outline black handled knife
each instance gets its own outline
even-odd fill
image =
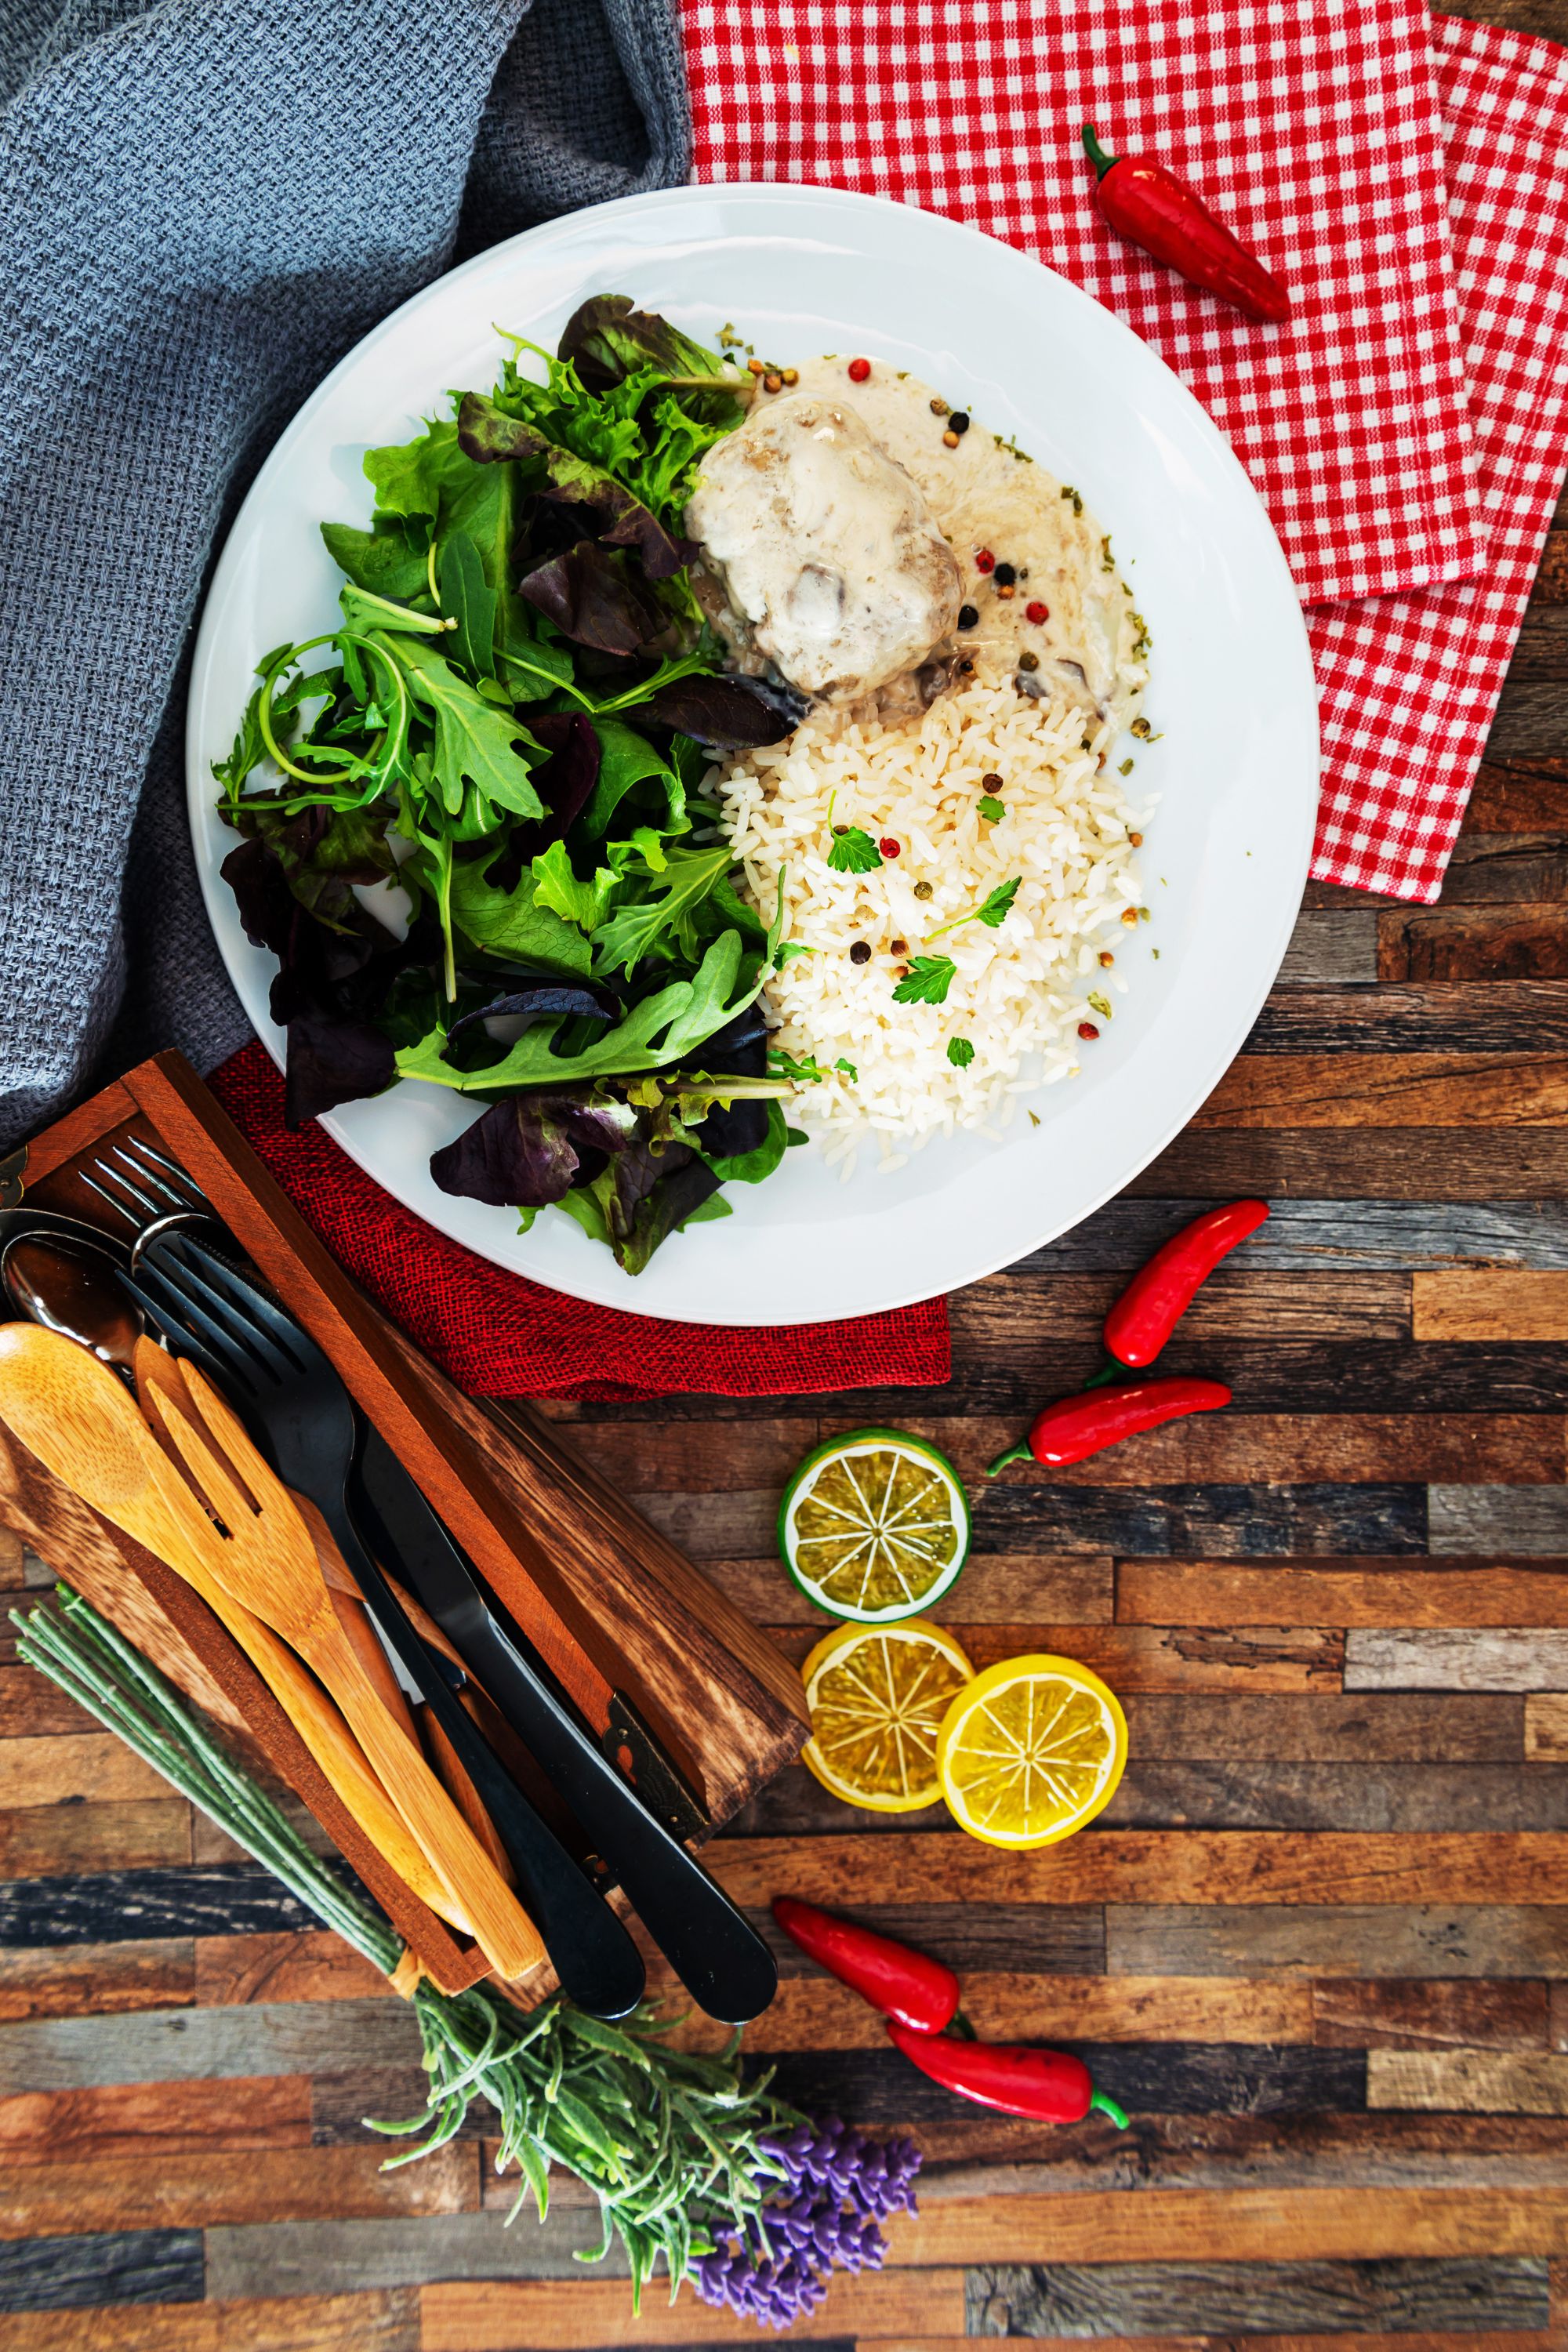
[[[417,1486],[378,1432],[367,1430],[356,1464],[353,1503],[371,1546],[430,1612],[513,1727],[618,1880],[682,1983],[706,2012],[725,2022],[742,2024],[763,2011],[776,1992],[777,1966],[766,1945],[727,1895],[648,1809],[497,1621],[467,1559]]]

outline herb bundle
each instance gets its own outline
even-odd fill
[[[618,2239],[629,2263],[634,2310],[662,2262],[674,2300],[684,2279],[704,2301],[782,2328],[822,2303],[832,2270],[879,2266],[885,2252],[880,2221],[913,2207],[919,2153],[909,2141],[872,2144],[832,2118],[817,2126],[771,2094],[768,2075],[747,2081],[739,2060],[739,2032],[721,2056],[682,2053],[668,2046],[669,2025],[647,2002],[616,2026],[587,2016],[559,1995],[528,2013],[485,1983],[453,1997],[418,1978],[411,1990],[430,2084],[425,2114],[403,2123],[369,2122],[381,2134],[424,2137],[388,2164],[413,2162],[455,2137],[477,2096],[500,2116],[498,2171],[515,2162],[522,2179],[510,2221],[531,2195],[543,2220],[554,2164],[588,2184],[601,2203],[603,2240],[579,2260],[601,2261]],[[78,1593],[60,1584],[57,1603],[13,1612],[19,1658],[44,1674],[121,1738],[279,1878],[305,1907],[403,1989],[417,1971],[397,1934],[337,1866],[312,1853],[278,1806],[138,1651]]]
[[[597,296],[578,310],[552,356],[515,337],[492,392],[453,394],[454,414],[364,457],[376,501],[370,529],[323,523],[323,541],[344,577],[335,629],[266,656],[228,758],[215,764],[223,816],[244,838],[223,865],[249,938],[279,957],[270,1011],[288,1034],[287,1117],[291,1127],[410,1075],[488,1105],[474,1129],[431,1162],[441,1189],[523,1213],[558,1202],[635,1274],[674,1229],[729,1212],[720,1187],[771,1174],[784,1150],[784,1080],[768,1078],[757,998],[782,944],[738,888],[733,859],[700,793],[710,752],[774,741],[797,715],[786,694],[727,674],[689,579],[680,519],[701,456],[744,415],[721,360],[623,297]],[[689,1076],[709,1084],[708,1111],[693,1125],[680,1107]]]

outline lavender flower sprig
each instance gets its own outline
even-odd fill
[[[723,2242],[692,2266],[695,2290],[708,2304],[783,2329],[817,2308],[826,2295],[831,2272],[880,2268],[887,2247],[879,2224],[893,2214],[917,2210],[913,2182],[922,2159],[912,2141],[871,2142],[833,2116],[816,2126],[801,2116],[786,2134],[770,2133],[758,2137],[758,2154],[780,2171],[779,2189],[741,2230],[717,2232]]]

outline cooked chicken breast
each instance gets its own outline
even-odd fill
[[[855,409],[838,400],[805,394],[771,400],[709,453],[686,514],[686,531],[701,544],[703,564],[723,587],[728,609],[717,620],[744,662],[766,661],[791,685],[837,702],[851,701],[920,665],[954,627],[962,601],[959,564],[917,483],[874,441]]]

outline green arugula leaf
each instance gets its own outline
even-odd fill
[[[629,975],[649,954],[669,959],[679,953],[694,962],[700,959],[700,945],[689,925],[692,911],[732,864],[732,852],[727,843],[704,850],[671,849],[662,872],[651,872],[645,864],[642,874],[626,877],[635,884],[645,881],[651,886],[645,896],[623,904],[595,936],[595,971],[602,975],[622,971]]]
[[[731,1216],[734,1213],[732,1206],[720,1192],[715,1192],[700,1202],[673,1230],[684,1234],[691,1225],[710,1222],[716,1222]]]
[[[416,1046],[397,1053],[399,1074],[427,1079],[460,1092],[503,1093],[518,1087],[596,1076],[613,1076],[659,1067],[691,1053],[755,1000],[763,982],[761,968],[749,982],[742,972],[742,943],[738,935],[728,931],[711,944],[692,979],[676,981],[629,1008],[624,1019],[575,1055],[555,1055],[551,1049],[560,1021],[539,1023],[518,1039],[502,1061],[472,1075],[457,1070],[443,1059],[444,1033],[437,1028]]]
[[[619,876],[611,868],[599,867],[590,881],[583,883],[575,874],[564,842],[557,840],[531,862],[538,903],[586,933],[592,933],[604,922],[619,885]]]
[[[853,873],[867,872],[880,866],[883,862],[881,852],[871,835],[861,827],[851,826],[838,829],[826,860],[830,871]]]
[[[334,562],[356,586],[377,595],[402,603],[428,588],[426,550],[420,538],[399,518],[379,516],[369,533],[344,524],[322,523],[320,534]]]
[[[590,948],[582,929],[545,901],[535,876],[525,870],[515,888],[500,891],[485,881],[485,857],[459,862],[454,867],[449,898],[454,923],[475,946],[515,963],[538,966],[586,979],[590,970]]]
[[[967,1067],[974,1059],[974,1049],[971,1041],[959,1035],[949,1040],[946,1051],[946,1057],[951,1065],[959,1068]]]
[[[995,887],[980,906],[941,925],[927,937],[933,940],[966,923],[978,920],[987,928],[997,928],[1003,922],[1016,898],[1023,878],[1021,874]]]
[[[582,834],[589,840],[605,839],[621,802],[641,783],[657,782],[665,795],[664,834],[681,834],[689,830],[684,786],[678,773],[659,750],[636,730],[607,715],[593,714],[593,721],[601,749],[600,769],[593,792],[577,822]]]
[[[397,635],[437,636],[449,634],[442,615],[417,613],[406,605],[366,591],[352,583],[342,590],[339,599],[346,627],[362,632],[380,630]]]
[[[472,538],[465,530],[453,530],[442,544],[438,562],[438,579],[443,614],[457,622],[452,648],[458,659],[479,678],[495,677],[494,640],[499,598],[488,582],[480,554]]]
[[[767,1130],[763,1141],[747,1152],[721,1157],[702,1151],[698,1144],[699,1153],[722,1182],[740,1181],[752,1184],[765,1180],[779,1166],[786,1148],[787,1129],[782,1105],[775,1097],[766,1102]]]
[[[543,807],[531,781],[529,764],[514,748],[520,740],[537,752],[541,748],[515,715],[486,700],[427,643],[375,633],[371,638],[395,660],[416,700],[434,714],[436,733],[432,776],[448,816],[458,814],[468,784],[491,806],[520,816],[542,816]]]
[[[952,958],[943,956],[917,956],[912,959],[908,975],[896,985],[892,992],[892,1001],[897,1003],[921,1003],[939,1004],[945,1001],[956,967]]]
[[[587,509],[595,516],[600,537],[606,544],[637,547],[649,579],[670,579],[684,569],[679,548],[650,509],[608,470],[558,446],[532,425],[507,414],[495,401],[472,392],[464,394],[458,410],[458,434],[462,451],[478,464],[521,463],[531,484],[536,483],[547,498]]]

